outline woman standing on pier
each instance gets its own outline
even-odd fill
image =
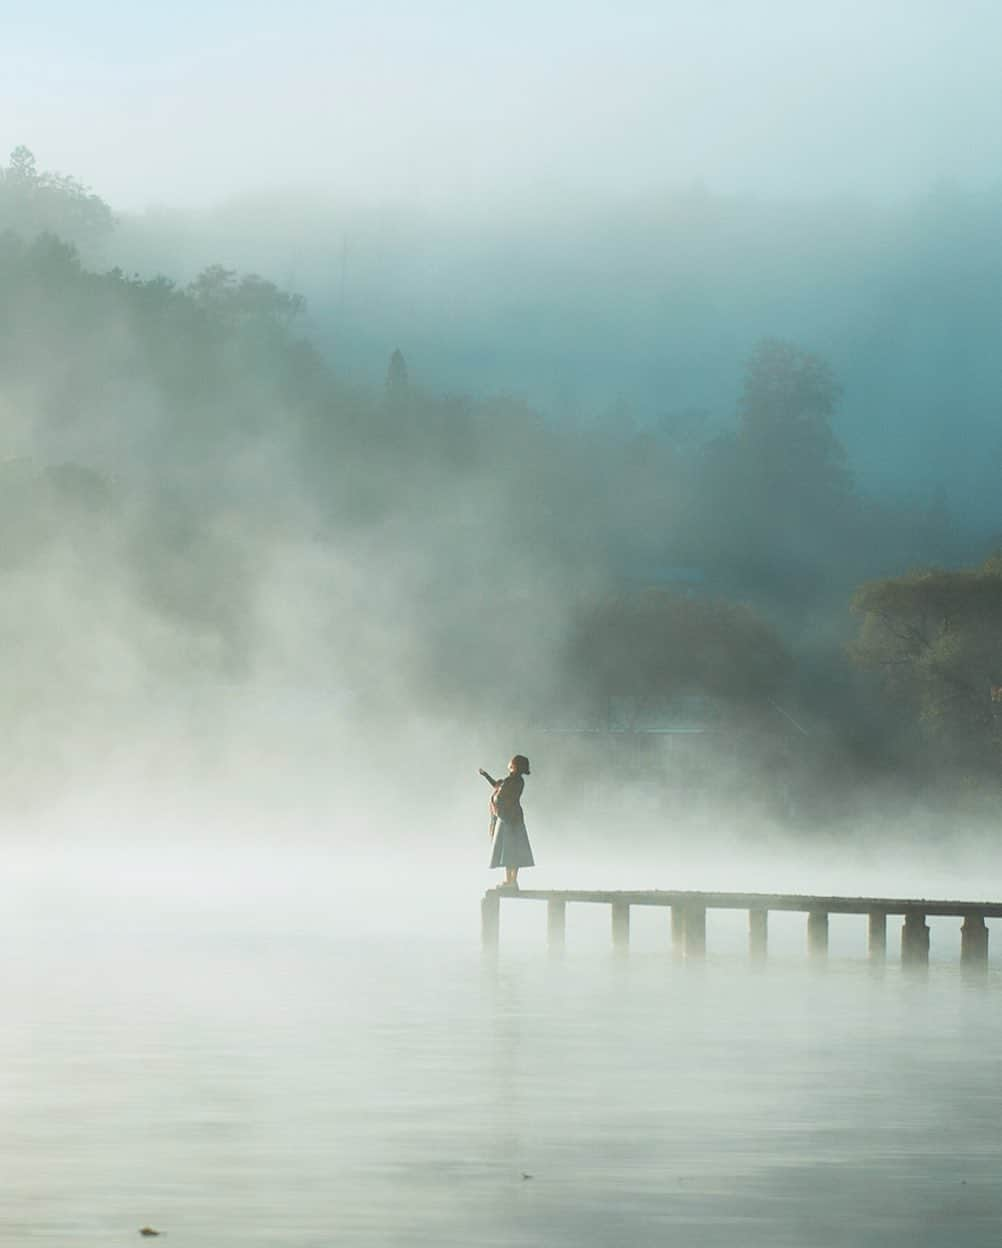
[[[525,825],[521,802],[524,785],[523,777],[530,774],[529,760],[525,756],[516,755],[509,762],[507,776],[497,781],[481,768],[480,773],[491,785],[493,790],[490,803],[491,815],[491,833],[493,844],[490,869],[505,868],[504,887],[518,888],[517,878],[520,867],[534,867],[534,861]]]

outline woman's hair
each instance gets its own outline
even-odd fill
[[[529,761],[527,757],[523,755],[515,755],[512,760],[515,765],[516,774],[527,775],[531,774],[530,769]]]

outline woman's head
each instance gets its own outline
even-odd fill
[[[510,761],[508,766],[509,772],[521,775],[531,775],[529,761],[527,757],[522,755],[515,755]]]

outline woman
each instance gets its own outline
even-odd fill
[[[525,756],[515,755],[508,764],[508,774],[501,780],[495,780],[482,768],[479,773],[492,785],[493,791],[490,802],[491,816],[490,832],[493,844],[490,868],[505,868],[505,882],[497,887],[518,888],[517,880],[519,868],[535,866],[525,826],[521,803],[524,786],[523,776],[530,775],[529,761]]]

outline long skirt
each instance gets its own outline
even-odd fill
[[[509,867],[534,867],[534,861],[524,822],[515,822],[498,819],[495,826],[490,868]]]

